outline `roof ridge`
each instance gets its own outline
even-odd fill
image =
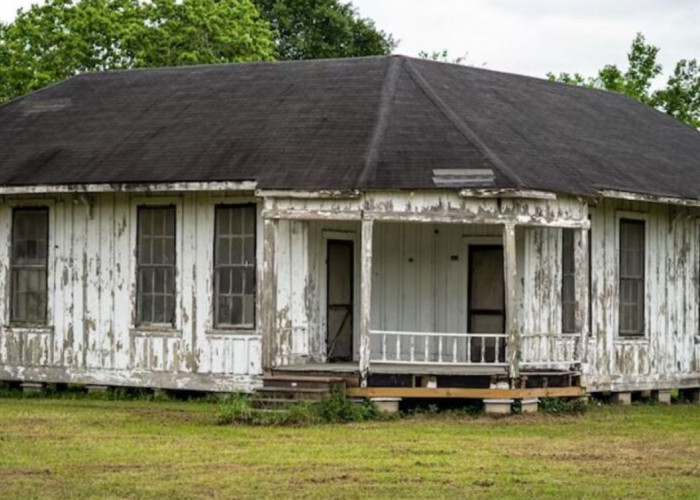
[[[407,59],[404,65],[409,75],[416,84],[426,96],[439,110],[456,129],[486,157],[498,171],[516,185],[515,187],[523,187],[524,184],[519,176],[485,144],[471,128],[455,113],[445,103],[425,79],[418,69],[414,67],[411,59]]]
[[[361,188],[365,186],[372,171],[376,165],[378,152],[380,145],[383,141],[389,114],[395,92],[401,66],[405,64],[405,58],[400,56],[388,56],[389,64],[384,77],[380,97],[380,101],[372,134],[365,156],[365,160],[363,168],[358,177],[357,186]]]

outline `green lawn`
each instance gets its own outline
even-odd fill
[[[209,403],[175,403],[42,399],[0,399],[0,495],[4,498],[61,497],[92,498],[251,498],[274,497],[335,498],[475,498],[490,497],[535,498],[700,498],[700,405],[646,406],[594,408],[584,416],[515,416],[502,419],[425,417],[386,422],[305,427],[248,427],[215,425],[217,405]]]

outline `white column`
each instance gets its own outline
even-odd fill
[[[362,219],[361,248],[361,279],[360,302],[360,354],[359,367],[362,387],[367,387],[370,365],[370,343],[371,309],[372,270],[373,220],[366,220]]]
[[[518,315],[517,292],[517,264],[515,229],[515,225],[511,223],[504,225],[503,236],[504,259],[505,301],[506,316],[505,319],[505,332],[507,335],[507,358],[509,369],[509,377],[513,380],[519,377],[520,343],[520,337],[517,319]]]
[[[588,343],[589,327],[588,315],[589,307],[589,245],[587,228],[575,229],[574,238],[575,291],[576,304],[575,317],[576,332],[580,333],[580,353],[582,365],[586,360]]]
[[[275,325],[277,288],[276,284],[275,257],[276,220],[265,218],[263,222],[263,262],[260,289],[261,293],[260,320],[262,335],[262,355],[263,371],[268,372],[273,366],[276,341],[275,335],[276,331]]]

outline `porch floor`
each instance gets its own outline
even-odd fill
[[[381,363],[373,363],[370,367],[370,373],[379,374],[412,375],[437,375],[460,376],[474,376],[507,375],[507,367],[501,366],[460,366],[425,364]],[[292,372],[299,373],[304,372],[350,374],[359,373],[359,362],[339,362],[337,363],[313,363],[279,366],[274,368],[273,372]]]

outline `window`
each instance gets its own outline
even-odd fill
[[[141,206],[138,210],[137,255],[137,324],[174,324],[175,314],[175,282],[176,262],[175,229],[176,210],[174,206]]]
[[[645,296],[645,220],[624,219],[620,220],[619,233],[620,258],[619,267],[619,335],[639,336],[644,335],[645,327],[644,320]]]
[[[47,294],[48,232],[48,208],[44,207],[22,208],[13,209],[13,219],[11,249],[11,298],[10,315],[12,323],[46,324],[47,319]]]
[[[575,288],[575,264],[574,229],[563,229],[562,232],[562,327],[562,333],[576,333],[576,310],[577,306]]]
[[[256,260],[255,256],[256,238],[256,211],[254,205],[239,205],[235,206],[216,206],[214,270],[215,324],[220,327],[236,327],[253,328],[255,321],[255,290]]]

